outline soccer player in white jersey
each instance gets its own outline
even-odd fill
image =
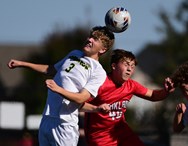
[[[45,108],[43,113],[43,117],[40,125],[39,132],[39,142],[40,146],[76,146],[78,142],[79,137],[78,116],[78,110],[83,103],[88,100],[91,96],[95,97],[97,96],[98,88],[102,85],[106,78],[106,73],[101,65],[98,60],[100,56],[113,46],[114,40],[114,34],[105,27],[97,26],[92,29],[84,47],[83,46],[83,51],[75,50],[70,53],[63,59],[57,63],[53,66],[38,64],[22,61],[11,59],[7,66],[11,69],[18,67],[26,67],[45,74],[53,74],[55,75],[53,79],[57,84],[67,90],[67,95],[65,91],[64,97],[51,90],[48,90],[48,95]],[[109,108],[105,106],[99,106],[99,107],[91,105],[83,109],[90,111],[99,111],[102,107],[102,109]],[[67,100],[65,96],[70,96],[68,91],[75,92],[73,100]]]

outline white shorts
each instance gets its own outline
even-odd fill
[[[39,145],[42,146],[77,146],[79,137],[78,124],[77,126],[67,125],[63,125],[61,120],[56,118],[53,118],[48,116],[44,116],[42,119],[39,130]]]

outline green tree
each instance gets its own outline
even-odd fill
[[[162,85],[164,80],[168,76],[170,76],[172,72],[176,69],[176,67],[188,59],[188,18],[188,0],[182,0],[177,8],[176,14],[172,18],[169,13],[163,9],[159,12],[159,16],[162,22],[162,27],[158,27],[157,30],[162,33],[164,37],[161,42],[157,44],[153,43],[147,44],[143,49],[138,55],[139,65],[144,72],[150,75],[155,83]],[[177,91],[167,99],[163,101],[161,106],[157,108],[155,113],[153,113],[155,116],[153,120],[148,123],[144,123],[147,125],[153,125],[157,131],[159,135],[159,140],[164,142],[166,145],[170,145],[169,138],[172,129],[173,113],[174,115],[175,106],[179,100],[185,100],[177,97],[182,96],[179,91]],[[146,115],[149,116],[151,115]]]

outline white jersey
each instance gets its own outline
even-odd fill
[[[84,88],[90,92],[93,97],[96,97],[99,88],[103,83],[104,82],[106,77],[106,73],[103,68],[101,64],[96,60],[93,59],[89,57],[84,56],[83,52],[79,51],[80,50],[75,50],[70,53],[67,57],[56,64],[55,65],[56,71],[57,69],[57,74],[55,75],[54,80],[58,85],[69,91],[74,92],[78,92]],[[78,110],[80,106],[80,105],[74,102],[72,102],[64,98],[58,94],[50,90],[48,90],[48,94],[46,106],[43,114],[52,117],[56,118],[60,118],[62,120],[62,124],[69,125],[77,125],[78,123]]]

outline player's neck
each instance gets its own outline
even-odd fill
[[[121,85],[124,84],[120,81],[119,81],[117,76],[111,72],[109,75],[108,75],[113,82],[116,86],[117,87],[123,86]]]
[[[99,60],[99,56],[96,54],[94,55],[90,55],[86,54],[84,55],[98,61]]]

